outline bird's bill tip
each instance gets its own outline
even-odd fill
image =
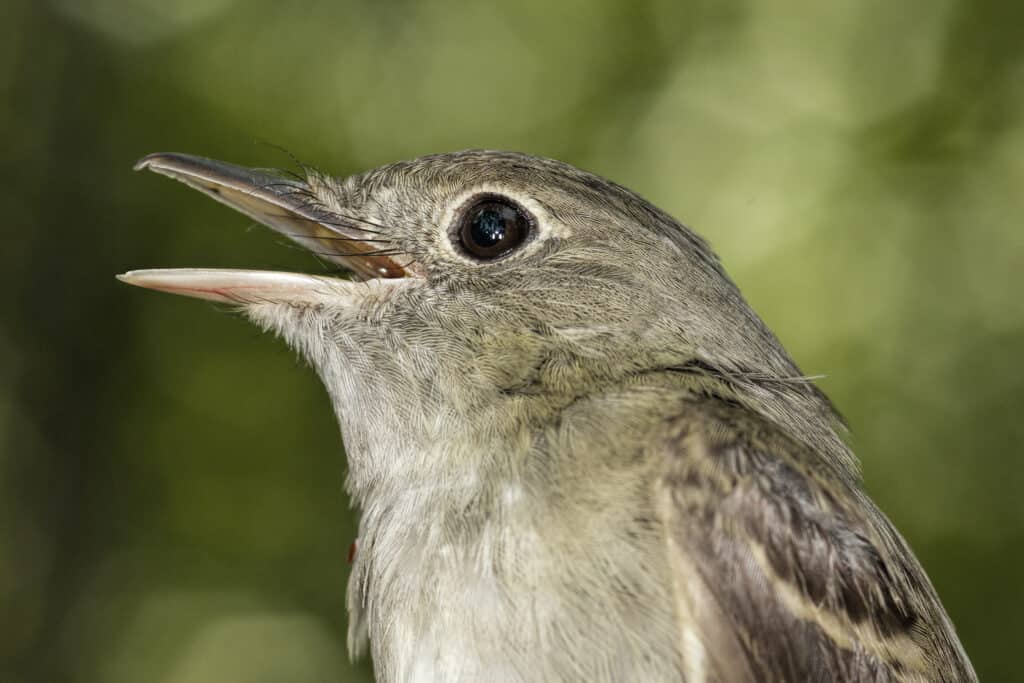
[[[133,166],[133,171],[141,171],[146,169],[149,167],[150,163],[162,156],[159,152],[154,154],[150,154],[138,160]]]

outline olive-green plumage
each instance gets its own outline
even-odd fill
[[[215,270],[134,271],[121,277],[134,284],[236,304],[255,322],[279,334],[304,355],[323,379],[339,418],[349,463],[348,489],[362,511],[359,545],[349,589],[352,653],[370,648],[379,680],[612,681],[971,681],[975,674],[927,577],[902,538],[862,491],[854,457],[841,438],[839,419],[826,397],[801,372],[745,301],[703,239],[629,190],[559,162],[509,152],[471,151],[426,157],[339,180],[311,171],[293,178],[182,155],[153,155],[140,164],[202,190],[346,267],[359,281],[298,274]]]

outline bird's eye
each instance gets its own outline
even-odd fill
[[[481,260],[493,260],[506,255],[524,242],[529,235],[531,222],[525,211],[509,200],[499,196],[487,196],[470,205],[461,215],[457,229],[457,237],[463,249],[470,255]]]

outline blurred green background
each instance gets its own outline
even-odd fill
[[[992,0],[815,2],[692,1],[505,3],[224,0],[4,0],[0,20],[0,159],[3,238],[0,261],[0,681],[158,683],[369,680],[370,664],[349,665],[344,647],[346,555],[356,527],[343,490],[344,461],[336,426],[319,381],[284,345],[208,304],[126,288],[112,275],[137,266],[208,266],[319,269],[316,260],[183,186],[130,169],[136,158],[153,151],[186,151],[262,167],[291,165],[274,144],[339,175],[419,154],[471,147],[509,148],[560,158],[628,185],[707,235],[746,294],[808,373],[825,373],[824,387],[849,419],[869,491],[907,536],[931,575],[983,680],[1021,680],[1024,446],[1024,303],[1024,4]]]

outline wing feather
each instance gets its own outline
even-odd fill
[[[656,503],[666,531],[666,554],[673,573],[680,642],[689,681],[972,681],[976,678],[928,579],[903,540],[858,487],[814,451],[788,437],[772,424],[733,404],[708,399],[694,405],[675,424],[665,446],[666,470],[659,482]]]

